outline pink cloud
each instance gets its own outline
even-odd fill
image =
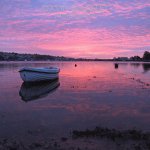
[[[6,37],[1,37],[0,40],[9,41],[9,47],[15,47],[15,45],[17,45],[16,49],[17,48],[36,49],[42,49],[50,53],[52,49],[53,50],[60,51],[66,56],[79,57],[81,56],[86,57],[92,56],[93,57],[100,57],[107,56],[112,57],[119,54],[121,52],[129,52],[136,48],[140,47],[149,46],[150,36],[150,35],[149,31],[143,31],[143,33],[139,34],[136,31],[141,29],[138,27],[136,27],[129,29],[122,27],[118,27],[120,28],[110,29],[105,28],[97,29],[82,29],[78,28],[74,29],[67,29],[63,31],[57,31],[50,33],[28,33],[24,32],[19,34],[13,30],[8,30],[8,33]],[[6,44],[4,42],[3,46],[7,48],[7,41]],[[131,32],[131,31],[136,33],[136,34],[129,33]]]

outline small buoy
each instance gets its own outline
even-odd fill
[[[115,65],[115,69],[118,69],[119,66],[116,62]]]
[[[77,64],[75,64],[75,67],[77,67]]]

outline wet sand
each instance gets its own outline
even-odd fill
[[[63,137],[54,139],[50,139],[44,140],[45,139],[39,140],[34,139],[30,142],[28,141],[27,143],[23,141],[15,139],[1,139],[0,142],[0,149],[5,150],[56,150],[101,150],[99,149],[106,150],[110,149],[113,150],[149,150],[150,148],[150,133],[146,132],[139,131],[134,129],[130,130],[120,130],[97,127],[95,129],[91,130],[87,129],[83,131],[74,130],[68,137]]]

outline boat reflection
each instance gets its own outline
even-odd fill
[[[130,63],[131,67],[135,67],[133,68],[138,69],[141,65],[141,63]]]
[[[142,64],[144,72],[145,73],[149,71],[150,71],[150,63],[144,63]]]
[[[114,66],[115,69],[118,69],[119,65],[118,63],[115,63]]]
[[[30,101],[38,99],[46,96],[50,93],[54,92],[60,85],[59,79],[58,79],[48,82],[31,83],[26,83],[24,82],[21,87],[19,93],[20,97],[21,95],[22,100],[27,102]]]

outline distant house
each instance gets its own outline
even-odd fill
[[[142,59],[138,56],[134,56],[129,59],[132,61],[141,61]]]
[[[115,58],[112,60],[119,61],[129,61],[129,58],[127,57],[117,57],[119,58]]]

